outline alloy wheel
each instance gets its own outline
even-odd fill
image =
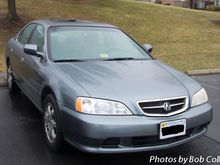
[[[54,143],[56,139],[57,134],[56,130],[57,132],[56,123],[55,116],[55,112],[53,106],[49,103],[47,104],[46,105],[44,116],[44,125],[47,138],[50,143]]]
[[[12,74],[12,69],[11,65],[9,65],[7,71],[7,80],[8,86],[11,90],[12,86],[13,77]]]

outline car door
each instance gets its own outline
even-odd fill
[[[30,36],[36,25],[37,24],[29,24],[18,34],[17,38],[14,39],[9,51],[10,51],[10,61],[13,68],[13,74],[15,78],[19,84],[23,89],[24,85],[24,77],[22,73],[23,68],[24,70],[23,59],[24,61],[23,55],[24,57],[23,48],[24,44],[27,44]]]
[[[25,83],[25,89],[27,93],[32,99],[35,103],[39,105],[40,103],[40,86],[43,81],[43,76],[42,78],[43,73],[42,72],[42,68],[44,63],[44,59],[39,57],[34,56],[29,54],[24,53],[24,60],[23,64],[22,75],[24,75]],[[38,46],[38,52],[42,54],[45,54],[43,53],[44,41],[44,28],[43,26],[38,24],[33,31],[28,41],[28,44],[34,44]]]

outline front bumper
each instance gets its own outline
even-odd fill
[[[135,152],[156,150],[168,148],[176,146],[187,142],[197,138],[201,136],[206,132],[208,124],[212,121],[212,109],[211,104],[207,103],[202,105],[192,108],[180,114],[174,116],[166,117],[159,117],[135,116],[103,116],[82,114],[75,111],[62,106],[61,111],[62,112],[64,139],[74,146],[79,149],[87,152],[98,153],[112,153]],[[168,139],[162,140],[159,139],[159,124],[164,121],[176,120],[179,119],[186,119],[186,127],[187,131],[186,135]]]

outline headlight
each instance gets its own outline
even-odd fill
[[[76,101],[76,110],[79,112],[90,114],[107,115],[132,115],[131,111],[123,104],[121,103],[107,100],[99,99],[90,98],[82,97],[78,97]]]
[[[204,88],[201,89],[196,93],[193,95],[191,106],[192,107],[202,104],[208,102],[208,97],[206,92]]]

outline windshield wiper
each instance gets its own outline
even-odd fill
[[[127,57],[121,57],[119,58],[113,58],[103,59],[103,61],[116,61],[129,60],[137,60],[135,58]]]
[[[120,57],[116,58],[108,58],[100,59],[102,58],[98,59],[65,59],[55,60],[52,62],[79,62],[94,61],[116,61],[131,60],[144,60],[146,59],[141,59],[129,57]]]
[[[58,60],[54,60],[53,62],[84,62],[86,60],[76,59],[62,59]]]

